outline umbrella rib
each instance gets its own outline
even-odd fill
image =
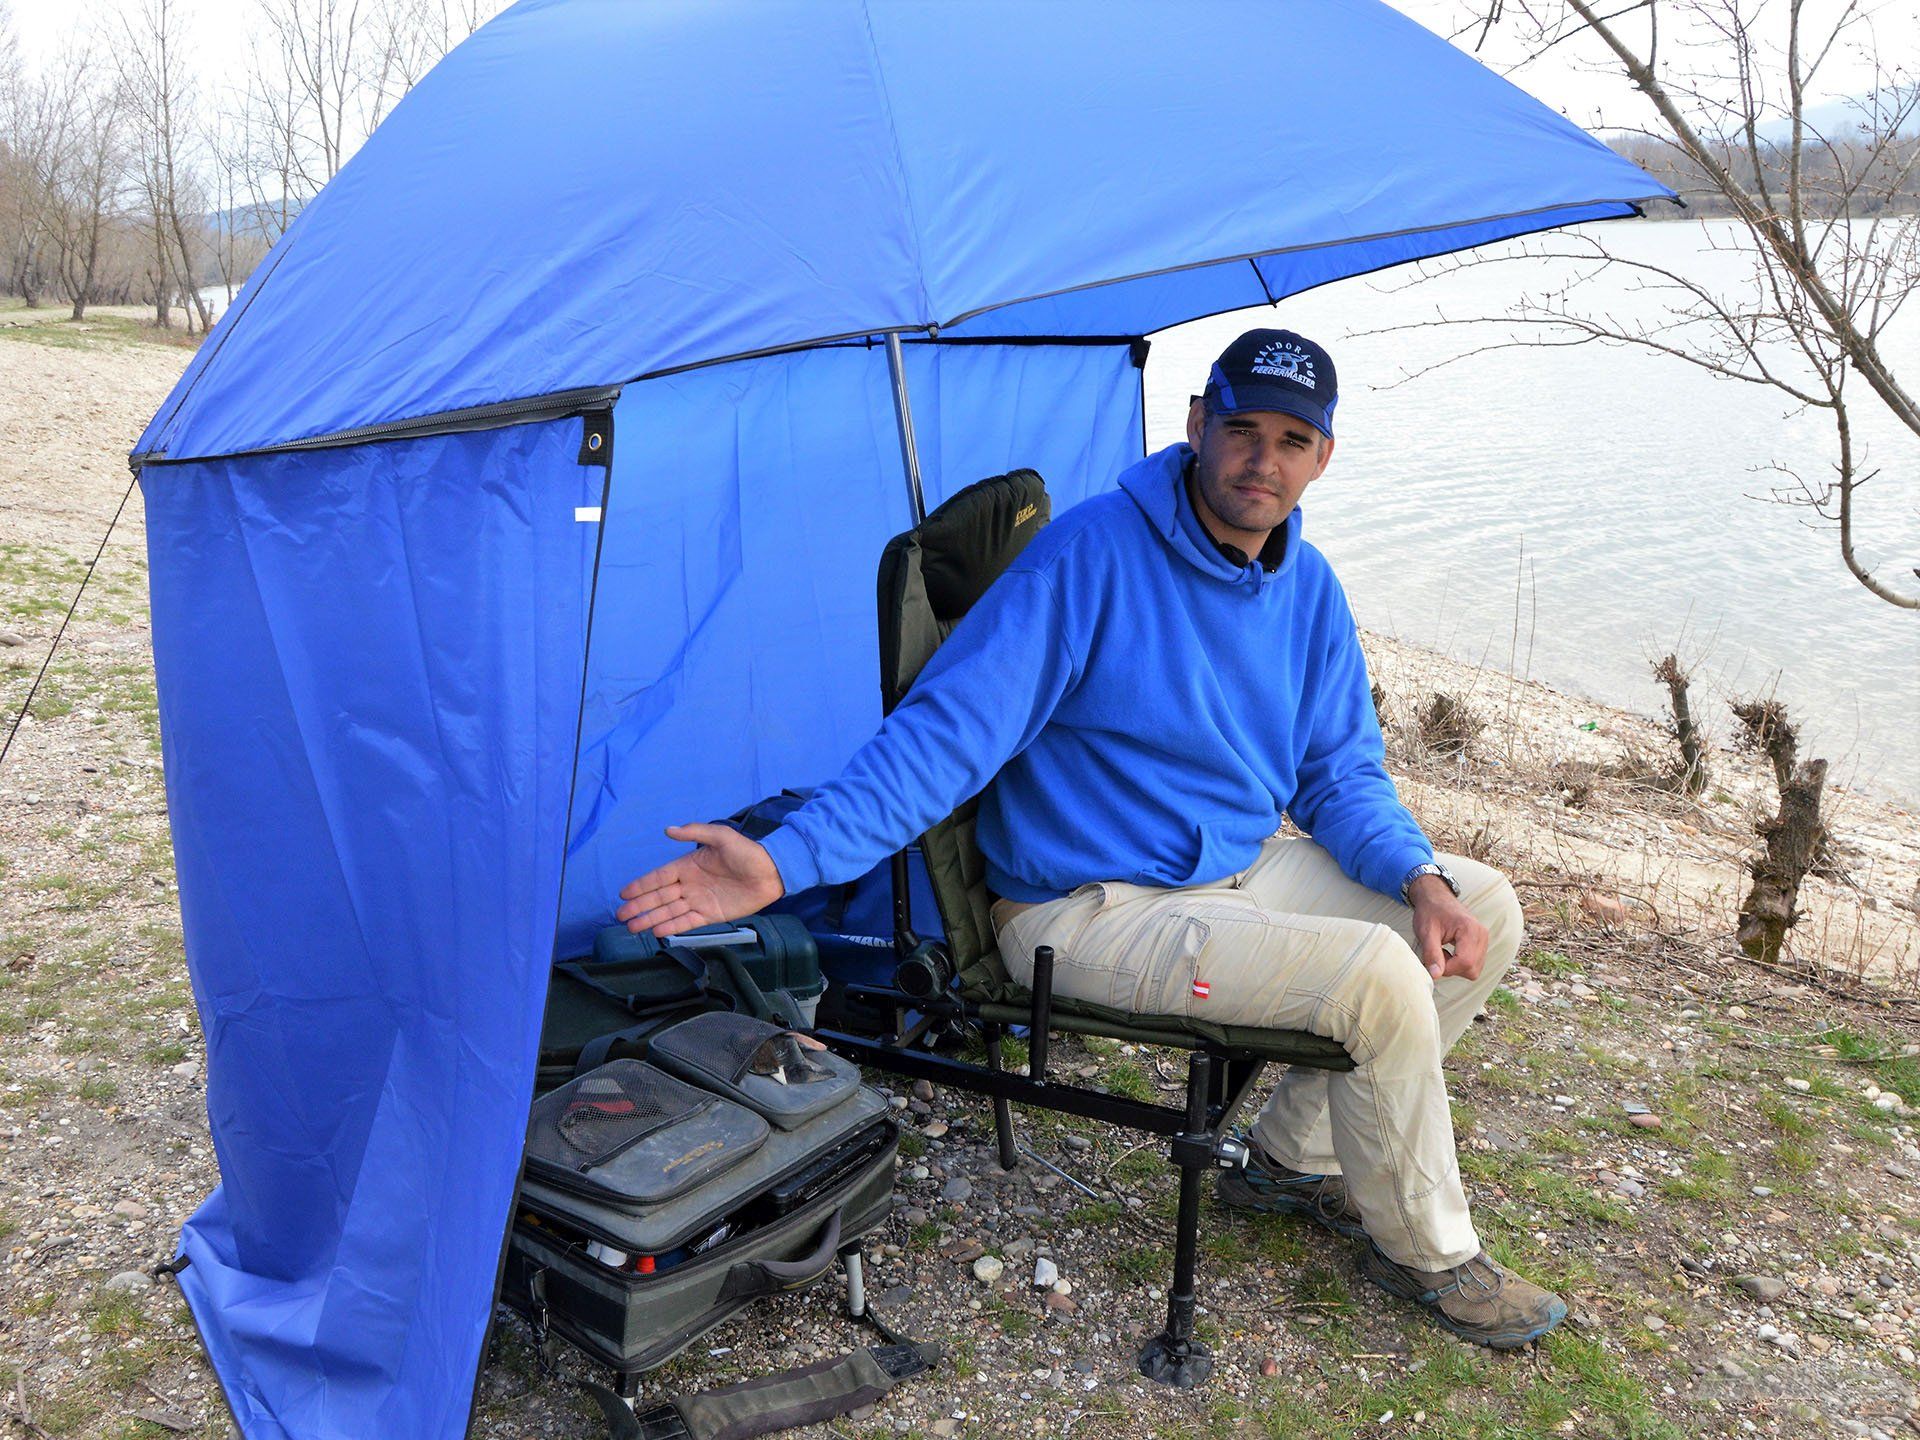
[[[904,211],[913,251],[913,273],[919,289],[922,313],[933,313],[933,308],[925,270],[921,230],[906,166],[885,71],[880,59],[870,0],[861,0],[861,9],[872,62],[873,76],[893,156]]]

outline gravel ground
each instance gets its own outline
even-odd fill
[[[1034,1113],[1018,1121],[1033,1158],[1006,1175],[994,1164],[989,1110],[971,1097],[899,1088],[907,1135],[894,1216],[868,1243],[870,1293],[895,1327],[947,1343],[948,1362],[823,1434],[1219,1434],[1639,1437],[1914,1433],[1920,1333],[1918,929],[1909,902],[1920,871],[1920,836],[1909,813],[1860,793],[1834,796],[1840,849],[1832,877],[1812,883],[1792,963],[1767,971],[1732,956],[1727,938],[1765,777],[1745,758],[1716,753],[1714,783],[1697,803],[1606,772],[1664,744],[1654,722],[1370,638],[1387,705],[1394,765],[1411,802],[1445,846],[1489,857],[1515,876],[1530,916],[1531,948],[1453,1063],[1457,1132],[1482,1234],[1495,1251],[1571,1297],[1576,1322],[1535,1352],[1497,1358],[1450,1339],[1358,1279],[1347,1244],[1296,1222],[1208,1209],[1202,1228],[1201,1327],[1219,1362],[1213,1381],[1191,1394],[1152,1387],[1132,1374],[1133,1352],[1162,1319],[1175,1183],[1156,1146],[1106,1127]],[[203,1052],[185,973],[161,789],[136,492],[0,778],[0,1415],[17,1434],[100,1437],[227,1434],[222,1405],[177,1292],[144,1277],[217,1178],[203,1116]],[[184,363],[185,351],[62,326],[0,333],[0,703],[10,723],[126,482],[123,454]],[[648,1379],[646,1396],[707,1387],[865,1342],[824,1285],[728,1323]],[[476,1436],[596,1436],[600,1422],[566,1378],[590,1373],[575,1356],[545,1376],[521,1321],[502,1312],[479,1392]],[[1068,1041],[1055,1047],[1056,1072],[1141,1097],[1176,1098],[1182,1082],[1168,1055]],[[1436,756],[1420,742],[1411,715],[1438,688],[1466,696],[1487,727],[1462,760]],[[1065,1295],[1030,1283],[1042,1258],[1068,1283]]]

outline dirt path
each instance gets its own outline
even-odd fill
[[[1911,815],[1861,796],[1839,797],[1845,878],[1816,882],[1802,950],[1828,967],[1770,975],[1729,956],[1730,913],[1764,785],[1755,767],[1718,755],[1716,785],[1699,804],[1589,773],[1660,742],[1653,722],[1372,639],[1407,797],[1445,845],[1490,856],[1514,874],[1528,907],[1532,946],[1452,1065],[1462,1157],[1486,1243],[1573,1299],[1577,1322],[1534,1353],[1497,1358],[1449,1339],[1357,1280],[1347,1246],[1296,1222],[1210,1211],[1202,1234],[1202,1329],[1220,1361],[1214,1381],[1194,1394],[1149,1387],[1130,1368],[1141,1334],[1159,1323],[1175,1184],[1156,1147],[1111,1130],[1043,1115],[1022,1116],[1023,1140],[1092,1191],[1031,1163],[1007,1177],[992,1164],[990,1114],[971,1098],[901,1091],[909,1124],[895,1218],[869,1246],[871,1288],[891,1321],[949,1342],[951,1362],[831,1434],[1518,1436],[1912,1435],[1919,1338],[1920,1024],[1912,998],[1920,840]],[[0,1434],[100,1437],[225,1436],[224,1411],[177,1292],[144,1277],[217,1178],[203,1110],[204,1056],[185,975],[161,788],[145,603],[144,540],[137,492],[0,780]],[[0,708],[10,720],[127,480],[123,453],[186,361],[185,351],[127,342],[131,330],[0,332],[0,633]],[[862,1342],[822,1287],[728,1325],[654,1377],[647,1394],[708,1386]],[[521,1322],[501,1319],[473,1433],[485,1437],[600,1435],[579,1393],[542,1375]],[[1164,1054],[1064,1043],[1055,1062],[1081,1079],[1144,1097],[1176,1095],[1180,1079]],[[1432,756],[1406,721],[1424,697],[1439,688],[1465,694],[1489,725],[1463,762]],[[1073,1287],[1050,1302],[1027,1282],[1044,1255]],[[978,1252],[1005,1260],[1002,1279],[983,1285],[970,1264]],[[1861,971],[1899,984],[1868,992],[1847,978]]]

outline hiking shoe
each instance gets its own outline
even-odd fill
[[[1560,1323],[1568,1313],[1565,1301],[1493,1261],[1484,1251],[1460,1265],[1438,1272],[1422,1272],[1396,1263],[1370,1244],[1361,1256],[1361,1273],[1390,1293],[1425,1307],[1439,1324],[1466,1339],[1499,1350],[1516,1349],[1540,1338]]]
[[[1342,1176],[1296,1172],[1269,1158],[1251,1137],[1241,1136],[1249,1151],[1245,1166],[1221,1172],[1216,1185],[1216,1198],[1221,1204],[1268,1213],[1305,1216],[1343,1237],[1358,1239],[1366,1236],[1360,1213],[1348,1195]]]

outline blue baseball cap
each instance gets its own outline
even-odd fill
[[[1332,416],[1337,400],[1337,377],[1331,357],[1322,346],[1294,332],[1280,329],[1257,329],[1246,332],[1229,345],[1214,364],[1202,398],[1209,414],[1222,415],[1261,411],[1286,413],[1306,421],[1332,439]]]

